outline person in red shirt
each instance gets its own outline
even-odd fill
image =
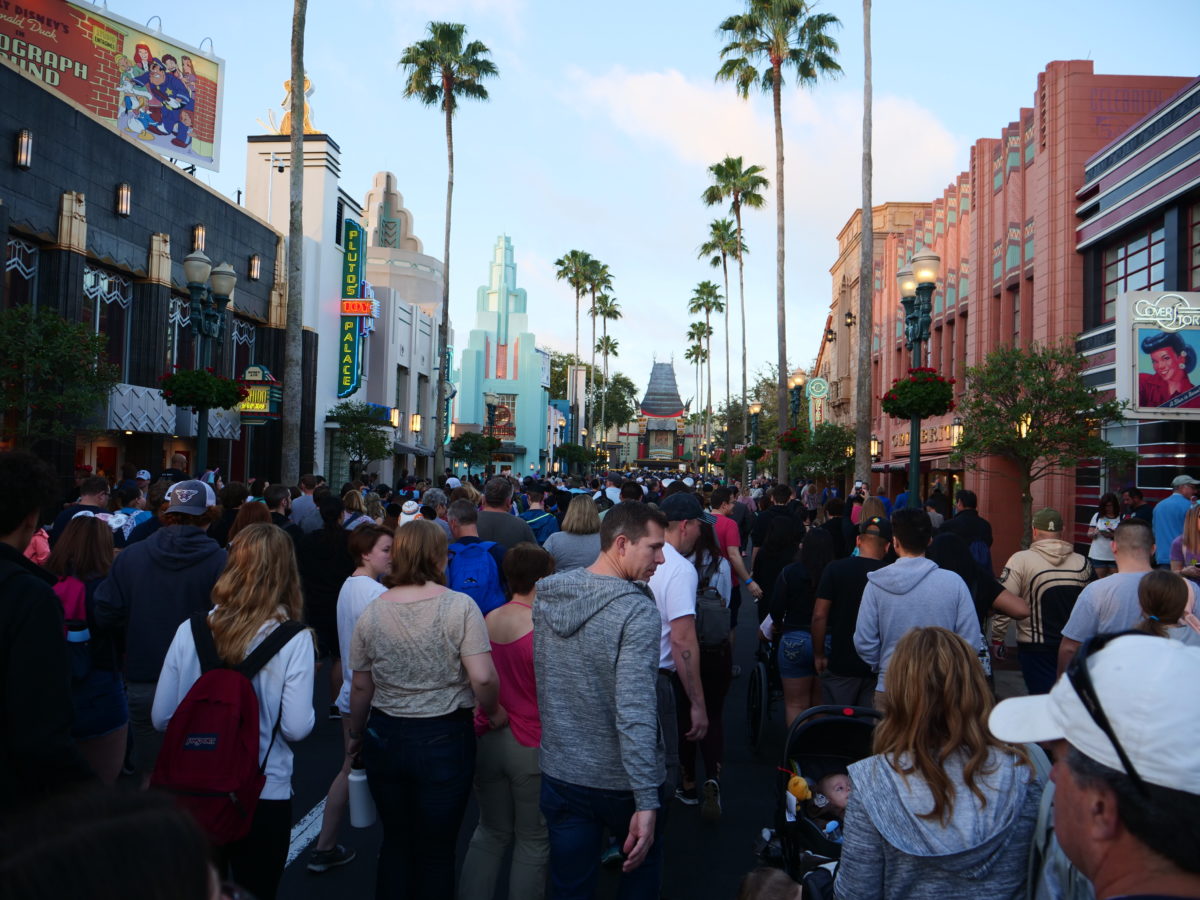
[[[718,487],[712,491],[710,508],[716,519],[714,527],[721,554],[729,563],[733,573],[733,590],[730,604],[732,628],[730,638],[732,643],[738,619],[738,612],[741,602],[741,592],[738,586],[744,584],[756,601],[763,596],[763,590],[752,578],[745,565],[741,551],[741,542],[738,524],[730,517],[734,504],[733,495],[728,487]],[[733,669],[734,678],[740,674],[740,667],[735,665]]]

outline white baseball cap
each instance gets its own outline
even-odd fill
[[[402,512],[398,519],[398,525],[403,525],[416,519],[420,513],[420,506],[415,500],[408,500],[402,506]]]
[[[446,486],[451,489],[455,489],[461,487],[462,483],[460,479],[454,476],[451,476],[446,479]]]
[[[1193,704],[1180,701],[1180,691],[1188,691],[1200,682],[1200,649],[1166,638],[1143,635],[1127,635],[1114,639],[1084,660],[1096,697],[1121,745],[1140,778],[1151,784],[1200,795],[1200,722]],[[1067,677],[1063,675],[1048,694],[1007,699],[996,705],[989,718],[989,728],[997,738],[1011,743],[1038,742],[1065,739],[1087,757],[1120,773],[1126,770],[1109,736],[1098,726]]]

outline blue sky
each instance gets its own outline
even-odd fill
[[[431,18],[461,22],[492,50],[501,77],[488,83],[490,103],[462,105],[455,124],[456,161],[451,316],[461,337],[473,324],[475,289],[486,282],[491,250],[499,233],[511,235],[538,340],[554,349],[571,350],[574,326],[572,293],[554,277],[553,259],[576,247],[609,263],[625,318],[609,329],[621,344],[613,366],[644,385],[653,359],[676,359],[682,394],[690,397],[692,380],[684,361],[687,301],[699,280],[721,278],[695,255],[717,211],[700,203],[708,165],[731,153],[775,172],[770,98],[738,99],[729,85],[713,83],[721,43],[715,28],[724,17],[743,8],[739,0],[612,0],[603,4],[557,0],[309,0],[306,63],[317,93],[311,98],[314,122],[343,148],[343,188],[361,200],[376,170],[394,171],[427,253],[441,257],[445,186],[445,149],[441,113],[402,97],[403,80],[394,63]],[[1002,4],[960,0],[925,0],[914,19],[914,4],[876,0],[873,15],[875,201],[930,201],[966,167],[973,140],[994,136],[1032,102],[1037,75],[1049,60],[1091,58],[1099,73],[1195,75],[1199,1],[1013,0]],[[819,9],[839,16],[842,77],[809,91],[785,90],[788,340],[790,363],[808,365],[816,354],[829,302],[837,232],[861,202],[862,4],[853,0],[824,0]],[[227,63],[221,171],[198,176],[231,197],[245,182],[245,139],[281,102],[288,69],[291,3],[281,0],[164,5],[158,0],[108,0],[112,11],[140,23],[159,13],[164,33],[196,45],[207,36]],[[746,215],[748,343],[751,372],[775,357],[775,223],[773,193],[766,208]],[[718,328],[713,344],[715,393],[723,394],[723,332]],[[739,369],[736,317],[732,337],[735,393]]]

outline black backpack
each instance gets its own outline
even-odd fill
[[[714,555],[709,561],[699,581],[697,588],[695,622],[698,642],[701,649],[718,649],[728,643],[731,632],[731,613],[723,598],[711,582],[719,568],[722,558]]]

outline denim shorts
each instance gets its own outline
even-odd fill
[[[778,664],[780,676],[784,678],[801,678],[815,676],[813,642],[811,633],[806,630],[795,630],[784,633],[779,639]],[[831,636],[826,634],[825,645],[825,655],[828,656],[831,646]]]

